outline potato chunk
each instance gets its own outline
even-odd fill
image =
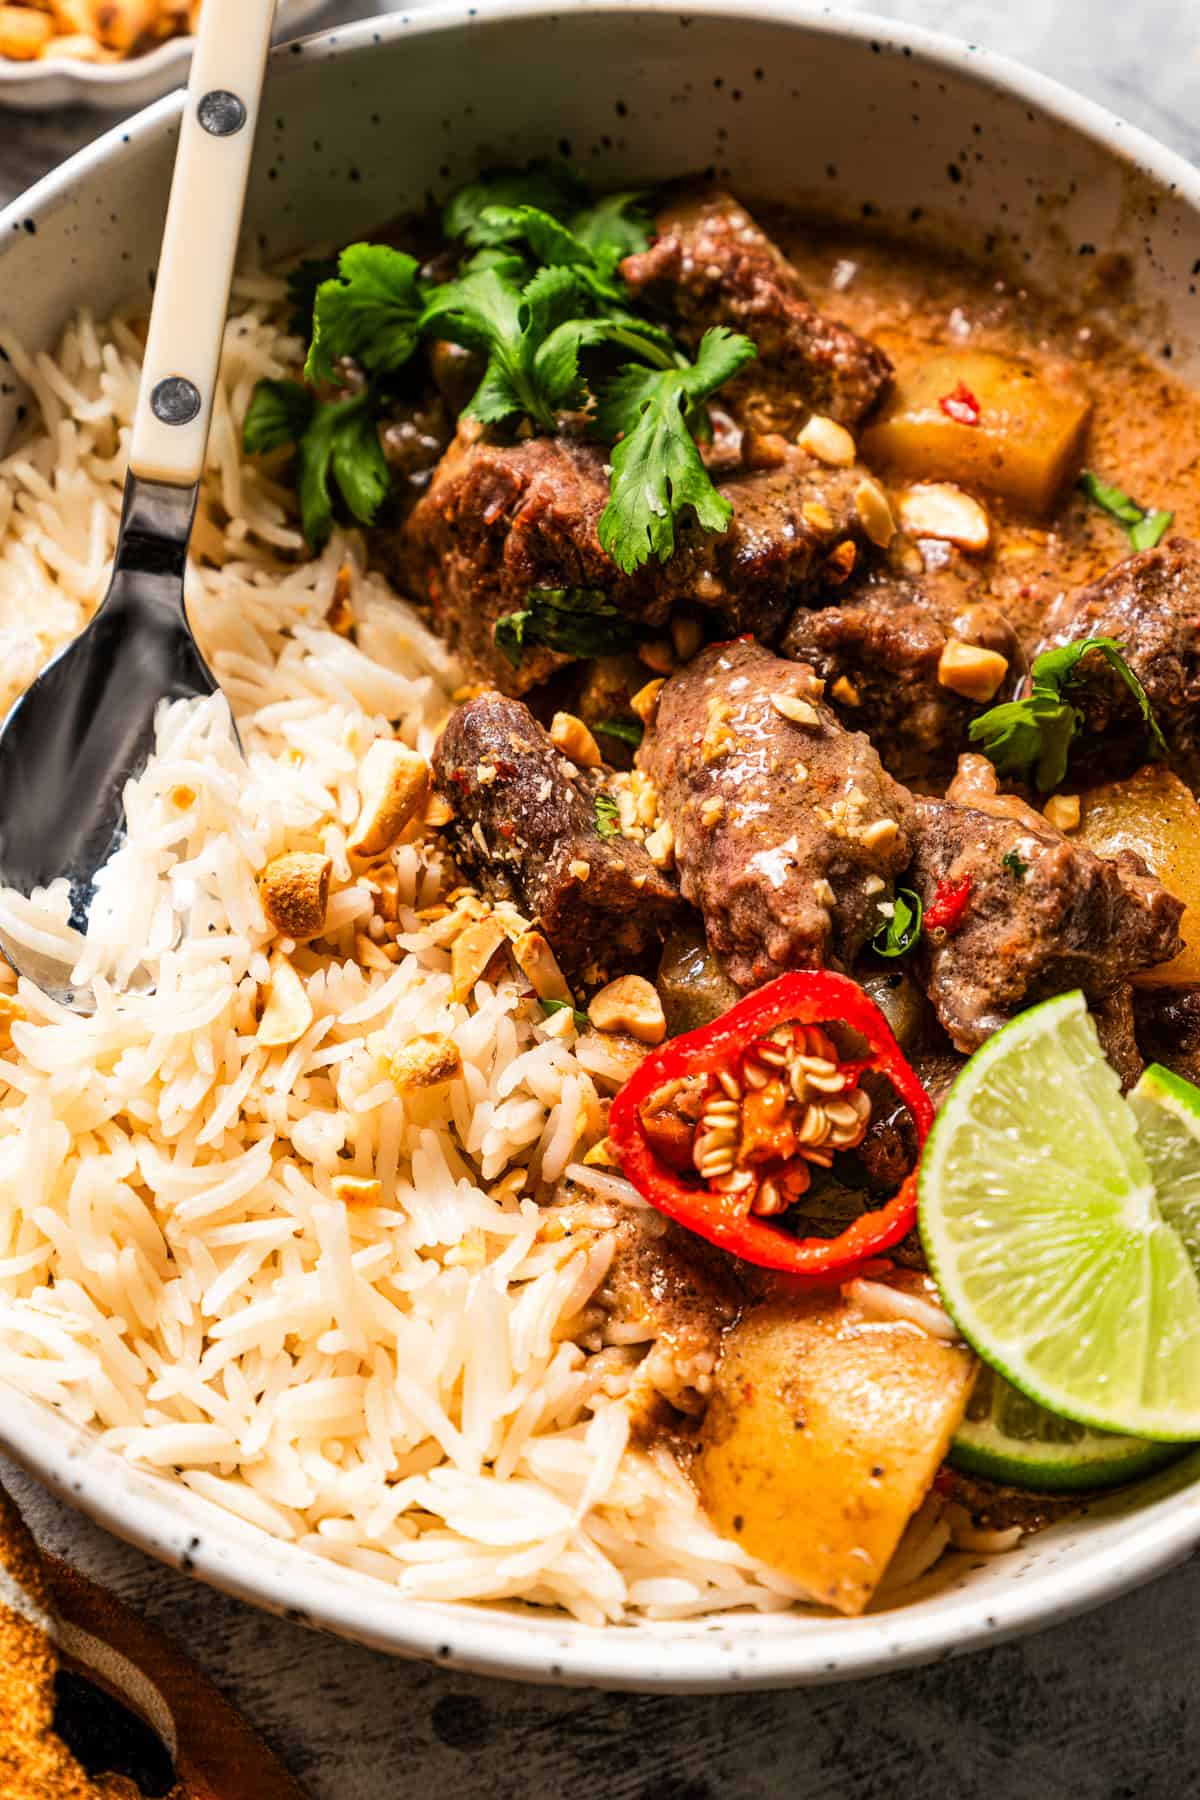
[[[1085,392],[1067,376],[991,352],[965,351],[943,353],[899,373],[878,417],[862,437],[861,450],[865,461],[911,481],[955,481],[1000,495],[1021,508],[1040,515],[1049,514],[1062,491],[1079,472],[1091,403]]]
[[[1200,805],[1186,784],[1161,765],[1147,765],[1129,778],[1097,788],[1082,796],[1079,837],[1101,856],[1115,856],[1124,848],[1138,853],[1169,892],[1186,903],[1180,926],[1185,948],[1172,960],[1141,971],[1132,978],[1138,986],[1171,985],[1200,982]]]
[[[750,1312],[726,1337],[696,1468],[700,1492],[714,1526],[757,1557],[803,1584],[815,1599],[851,1616],[865,1609],[913,1513],[925,1497],[964,1411],[976,1368],[969,1351],[903,1322],[880,1321],[832,1290],[776,1298]]]

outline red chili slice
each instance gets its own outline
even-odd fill
[[[924,911],[923,926],[926,931],[942,931],[951,935],[961,924],[969,902],[972,889],[972,879],[968,876],[955,885],[948,880],[941,882],[935,892],[934,899]]]
[[[607,1133],[619,1156],[623,1173],[654,1208],[711,1242],[752,1263],[797,1275],[837,1275],[897,1243],[912,1227],[916,1214],[916,1174],[911,1172],[890,1202],[864,1213],[836,1238],[798,1238],[749,1210],[753,1194],[724,1193],[698,1176],[688,1180],[656,1156],[642,1118],[642,1107],[667,1084],[736,1069],[744,1051],[782,1025],[846,1024],[867,1042],[868,1053],[863,1059],[839,1065],[855,1086],[868,1069],[887,1077],[910,1114],[921,1147],[933,1122],[933,1108],[919,1080],[901,1052],[881,1012],[853,980],[827,971],[800,971],[780,977],[751,994],[714,1022],[670,1041],[643,1063],[612,1101]]]
[[[961,378],[953,391],[940,397],[939,406],[946,415],[960,424],[974,427],[979,424],[981,416],[981,406],[977,398]]]

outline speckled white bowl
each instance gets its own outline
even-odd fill
[[[61,56],[23,62],[0,58],[0,105],[25,110],[41,110],[74,105],[125,111],[145,105],[186,82],[194,38],[180,35],[143,54],[120,62],[92,63]],[[276,33],[296,32],[314,23],[329,0],[279,0]]]
[[[461,181],[483,161],[567,148],[597,179],[620,186],[710,164],[736,189],[872,210],[886,222],[934,225],[970,251],[1005,258],[1069,296],[1103,249],[1131,252],[1151,348],[1185,369],[1200,362],[1200,179],[1191,168],[1122,123],[1042,78],[970,48],[871,19],[843,19],[784,0],[697,0],[687,7],[587,2],[562,12],[545,5],[450,6],[368,22],[276,53],[246,229],[267,256],[358,232]],[[122,1536],[246,1599],[380,1648],[509,1676],[674,1691],[831,1681],[943,1657],[1062,1618],[1120,1593],[1181,1559],[1200,1539],[1200,1455],[991,1562],[962,1556],[926,1581],[905,1604],[853,1621],[809,1613],[601,1630],[519,1608],[416,1604],[382,1583],[341,1571],[239,1524],[170,1480],[134,1469],[43,1405],[0,1388],[0,1442],[51,1487]],[[84,301],[101,312],[147,278],[154,263],[181,101],[175,95],[98,142],[0,217],[0,283],[7,326],[48,347],[73,307]],[[0,443],[21,400],[11,387],[0,393]]]

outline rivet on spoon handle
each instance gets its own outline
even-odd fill
[[[130,456],[130,472],[144,480],[190,488],[201,478],[259,104],[265,53],[275,11],[275,0],[206,0],[191,71],[159,267]]]

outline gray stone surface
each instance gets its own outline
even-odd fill
[[[268,1618],[167,1571],[69,1512],[0,1458],[0,1471],[45,1543],[121,1593],[187,1648],[241,1707],[318,1800],[390,1800],[403,1794],[446,1794],[464,1800],[552,1800],[580,1792],[615,1800],[775,1800],[872,1800],[921,1792],[964,1800],[1181,1800],[1200,1791],[1200,1718],[1192,1660],[1200,1648],[1200,1568],[1194,1563],[1083,1619],[947,1666],[823,1691],[681,1700],[542,1690],[398,1663]],[[1008,53],[1081,89],[1195,158],[1200,152],[1200,9],[1190,0],[976,0],[840,0],[842,11],[873,11],[937,27]],[[0,112],[0,202],[9,198],[102,127],[101,116],[76,112],[43,118]],[[333,9],[340,19],[387,8],[358,4]]]

